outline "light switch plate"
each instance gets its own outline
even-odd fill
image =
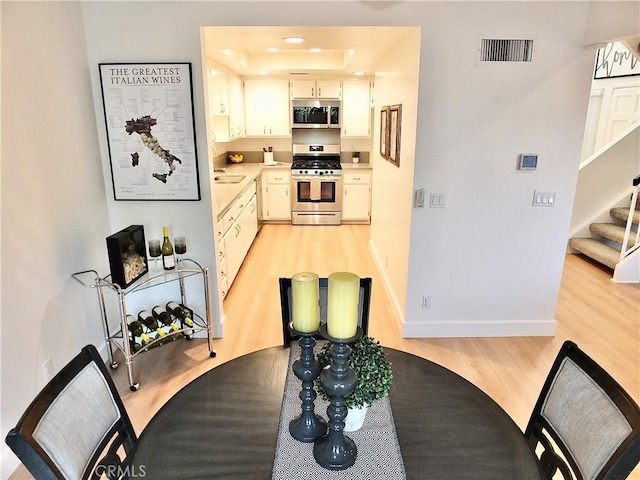
[[[556,192],[550,191],[534,191],[533,201],[532,206],[537,206],[554,207],[555,203]]]
[[[445,208],[446,204],[446,194],[444,193],[431,192],[430,195],[430,200],[429,207],[432,208]]]

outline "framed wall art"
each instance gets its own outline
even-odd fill
[[[380,120],[380,154],[384,159],[388,159],[389,153],[389,107],[381,107]]]
[[[626,47],[620,42],[614,42],[606,45],[606,46],[597,50],[596,63],[594,73],[594,79],[602,79],[629,76],[640,75],[640,63]]]
[[[401,135],[402,111],[402,105],[396,105],[389,107],[389,115],[388,119],[389,127],[388,131],[389,133],[389,138],[388,142],[389,146],[389,150],[388,160],[392,163],[399,167],[400,157]]]
[[[191,63],[101,63],[99,67],[114,196],[114,200],[201,200],[200,196],[191,75]]]

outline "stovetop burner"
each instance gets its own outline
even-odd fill
[[[341,166],[339,157],[337,158],[317,158],[319,157],[307,158],[293,158],[292,169],[327,169],[340,170]]]
[[[340,151],[340,145],[317,145],[293,144],[293,151],[292,174],[300,176],[307,175],[328,175],[341,176]]]

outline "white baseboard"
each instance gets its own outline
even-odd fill
[[[369,241],[369,248],[377,270],[381,278],[382,278],[385,290],[391,300],[394,311],[394,317],[401,331],[403,330],[404,316],[404,312],[399,303],[395,294],[374,244],[370,238]]]
[[[474,321],[470,320],[456,321],[446,321],[410,322],[405,320],[402,335],[405,338],[482,337],[540,336],[555,336],[557,322],[554,318],[545,320],[514,320],[492,321]]]

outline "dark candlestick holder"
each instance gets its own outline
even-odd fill
[[[344,420],[347,414],[345,398],[354,391],[357,383],[357,374],[348,364],[348,359],[351,353],[349,345],[359,339],[364,334],[359,326],[354,337],[347,339],[337,339],[328,335],[326,324],[320,326],[320,334],[326,339],[333,343],[329,350],[330,360],[330,365],[324,368],[320,375],[320,380],[326,392],[331,397],[331,402],[327,409],[329,421],[328,428],[328,433],[317,440],[314,445],[314,457],[317,463],[328,470],[343,470],[350,467],[355,463],[357,455],[357,447],[352,439],[344,435]]]
[[[292,323],[289,326],[291,333],[300,336],[299,343],[301,350],[300,358],[294,362],[292,369],[296,376],[302,383],[302,388],[298,397],[302,400],[302,413],[290,422],[289,429],[291,436],[300,442],[311,443],[326,433],[327,429],[327,424],[322,418],[314,413],[314,402],[317,396],[313,387],[314,381],[320,374],[321,370],[320,363],[315,359],[313,348],[316,343],[314,336],[319,332],[299,332],[294,329]]]

